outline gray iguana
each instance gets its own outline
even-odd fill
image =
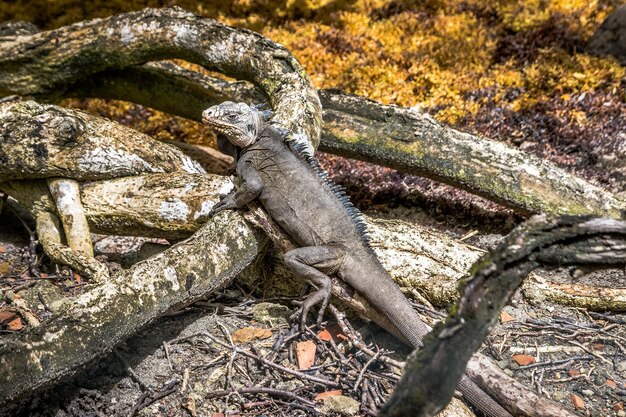
[[[238,189],[225,196],[212,209],[213,215],[225,210],[242,208],[257,199],[269,215],[299,247],[285,253],[284,260],[288,268],[314,288],[299,308],[300,326],[304,325],[308,313],[313,306],[321,304],[317,319],[319,323],[331,297],[331,275],[335,275],[355,289],[392,322],[414,348],[421,347],[422,339],[429,331],[395,283],[384,269],[368,243],[364,223],[359,212],[351,203],[341,188],[331,182],[316,160],[303,145],[285,140],[286,133],[268,121],[262,112],[244,103],[225,102],[203,111],[203,122],[219,134],[224,135],[237,149],[236,171],[240,183]],[[494,417],[511,415],[468,378],[464,376],[458,387],[465,397],[485,414]]]

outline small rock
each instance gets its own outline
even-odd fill
[[[353,416],[359,414],[360,404],[359,402],[351,398],[341,395],[334,395],[336,396],[331,396],[324,399],[324,404],[321,408],[320,411],[325,414],[329,414],[336,413],[343,416]]]
[[[581,392],[584,396],[589,397],[590,397],[594,396],[594,392],[591,390],[587,389],[583,389]]]
[[[556,401],[563,401],[567,399],[569,394],[568,392],[560,390],[559,390],[552,393],[552,399]]]
[[[617,417],[626,417],[626,411],[622,410],[621,410],[616,413],[617,415]]]
[[[261,340],[266,339],[272,336],[272,332],[268,329],[255,327],[244,327],[233,332],[232,337],[233,342],[240,344],[244,344],[256,340]]]
[[[272,325],[272,326],[280,324],[288,324],[289,318],[292,313],[290,309],[284,305],[266,302],[255,304],[253,310],[253,314],[254,318],[257,322]]]

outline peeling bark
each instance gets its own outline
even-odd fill
[[[332,90],[319,90],[323,109],[323,126],[320,150],[351,158],[359,159],[437,180],[463,189],[514,209],[525,215],[533,213],[570,214],[590,214],[620,218],[626,208],[626,204],[610,193],[576,176],[569,174],[551,163],[499,142],[446,127],[425,114],[397,106],[389,106],[359,97]],[[241,82],[233,83],[198,74],[169,63],[156,63],[120,71],[98,74],[87,83],[76,85],[69,90],[68,95],[111,98],[131,101],[194,120],[199,120],[202,110],[227,99],[250,102],[259,102],[263,99],[259,91]]]
[[[455,311],[444,324],[437,325],[425,340],[424,346],[407,363],[406,371],[392,396],[383,409],[381,416],[402,416],[412,409],[412,415],[432,416],[450,400],[470,358],[479,347],[496,321],[499,313],[529,273],[540,266],[551,265],[566,265],[614,267],[626,265],[626,222],[611,219],[569,216],[556,217],[536,216],[513,230],[500,244],[497,249],[486,255],[474,265],[471,278],[467,282],[462,298]],[[526,415],[538,417],[576,415],[563,409],[557,404],[537,396],[528,396],[507,388],[506,381],[496,379],[489,381],[484,366],[473,364],[474,369],[479,369],[478,383],[487,382],[500,387],[494,393],[499,403],[508,409],[515,407]],[[422,410],[419,415],[414,410]]]

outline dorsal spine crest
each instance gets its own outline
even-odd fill
[[[367,226],[359,209],[352,204],[343,186],[335,183],[330,179],[328,174],[320,165],[318,160],[310,153],[305,145],[292,139],[288,133],[282,129],[277,129],[291,150],[311,167],[320,180],[324,188],[335,195],[341,202],[353,222],[368,248],[370,248],[370,243],[367,231]]]

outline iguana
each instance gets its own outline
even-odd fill
[[[320,322],[331,297],[331,275],[335,275],[355,289],[391,321],[414,348],[420,347],[429,329],[420,319],[398,287],[385,270],[369,245],[364,223],[358,210],[352,205],[342,189],[331,182],[316,160],[303,145],[286,139],[286,132],[266,119],[261,111],[244,103],[226,102],[204,110],[202,120],[219,135],[225,136],[237,149],[236,171],[239,181],[239,188],[224,197],[212,209],[211,216],[225,210],[242,208],[257,199],[269,215],[299,247],[285,253],[284,260],[287,267],[314,288],[299,308],[301,327],[305,323],[308,313],[313,306],[321,304],[316,321]],[[506,411],[467,377],[463,378],[458,388],[468,400],[488,416],[496,417],[511,416]]]

